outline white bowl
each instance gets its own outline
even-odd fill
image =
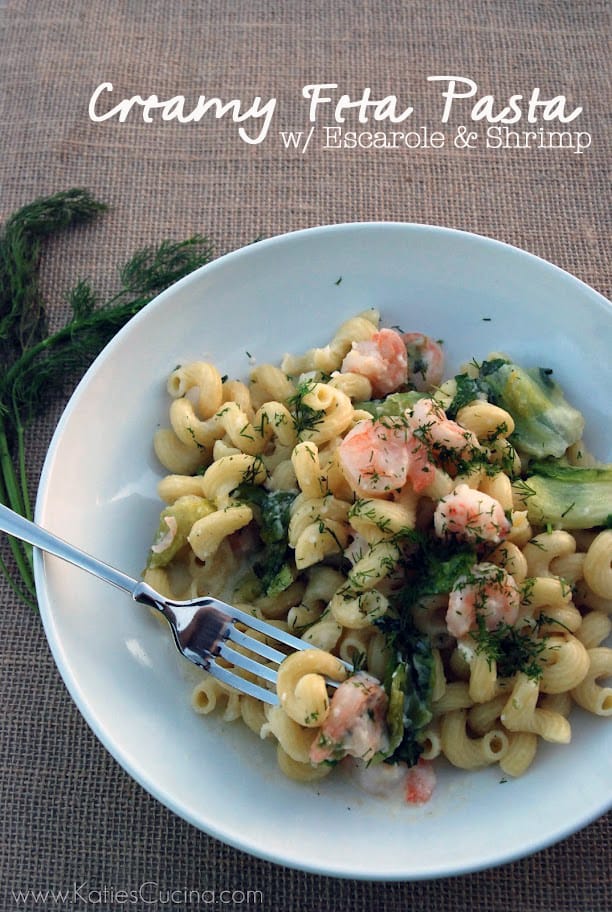
[[[612,308],[603,297],[567,273],[523,251],[471,234],[423,225],[364,223],[311,229],[263,241],[223,257],[175,284],[135,317],[106,348],[80,383],[58,426],[46,460],[37,501],[37,522],[134,576],[141,572],[159,511],[155,485],[162,474],[150,445],[156,426],[167,423],[166,377],[179,361],[210,358],[224,374],[247,376],[251,356],[260,363],[327,342],[343,319],[373,305],[381,311],[384,324],[421,331],[444,340],[449,373],[462,362],[501,349],[526,366],[548,366],[587,419],[587,443],[599,457],[609,459],[612,448],[609,396],[612,385]],[[177,657],[166,631],[128,597],[56,559],[36,555],[36,578],[45,629],[56,663],[76,704],[98,737],[129,774],[176,814],[235,847],[282,864],[328,875],[385,880],[431,878],[452,875],[507,862],[560,840],[604,813],[611,803],[612,725],[577,710],[572,715],[573,740],[569,746],[541,745],[535,764],[522,779],[504,782],[498,768],[471,773],[441,767],[436,795],[425,807],[395,806],[361,793],[337,775],[311,786],[288,781],[277,771],[273,746],[241,727],[194,715],[188,699],[195,672]]]

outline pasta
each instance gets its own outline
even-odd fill
[[[242,722],[258,737],[275,741],[278,766],[289,778],[317,782],[341,762],[383,793],[390,781],[404,783],[407,800],[427,801],[435,780],[432,764],[445,762],[466,771],[496,765],[508,776],[522,776],[535,760],[540,739],[563,745],[572,739],[571,710],[574,705],[599,716],[612,716],[612,649],[605,644],[612,628],[612,530],[603,527],[612,512],[609,489],[602,487],[592,521],[584,505],[563,501],[563,480],[569,472],[574,497],[610,468],[582,455],[583,419],[543,371],[524,370],[498,353],[465,366],[456,376],[444,380],[441,346],[425,335],[379,327],[379,312],[372,310],[348,319],[322,347],[253,368],[248,382],[223,378],[217,366],[199,360],[176,368],[167,379],[169,426],[154,433],[154,451],[167,472],[158,485],[164,506],[143,576],[166,596],[184,599],[211,593],[300,636],[314,648],[289,655],[280,665],[277,682],[278,705],[264,705],[203,673],[191,695],[194,712]],[[538,423],[541,415],[554,388],[554,417]],[[537,393],[537,407],[530,413],[530,391]],[[511,397],[521,388],[520,409]]]

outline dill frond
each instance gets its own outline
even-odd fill
[[[0,361],[3,369],[0,378],[0,501],[30,519],[32,512],[26,474],[25,429],[55,398],[64,395],[119,329],[158,293],[213,258],[212,242],[199,234],[182,241],[163,240],[158,246],[138,250],[119,271],[120,290],[109,299],[101,302],[90,281],[81,280],[68,292],[67,299],[71,309],[70,317],[65,325],[49,336],[47,329],[46,307],[40,292],[39,271],[43,241],[65,230],[88,222],[107,209],[105,204],[93,198],[87,190],[76,188],[35,200],[10,216],[0,233]],[[11,572],[6,562],[0,559],[0,567],[23,600],[36,605],[32,566],[32,548],[10,537],[10,546],[17,572]]]

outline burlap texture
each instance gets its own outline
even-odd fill
[[[605,294],[610,291],[607,103],[609,95],[609,8],[605,2],[486,0],[452,2],[253,0],[91,2],[12,0],[0,8],[0,192],[0,220],[37,196],[81,185],[111,205],[110,212],[90,226],[50,243],[44,263],[43,285],[54,327],[66,317],[63,293],[78,277],[91,276],[102,293],[116,285],[115,269],[137,246],[197,232],[210,234],[219,254],[264,236],[322,223],[377,219],[426,222],[471,230],[520,246],[563,267]],[[594,912],[610,908],[610,818],[604,818],[556,846],[499,869],[436,882],[373,884],[323,878],[281,868],[230,849],[173,816],[140,789],[106,753],[74,708],[54,667],[38,618],[22,607],[1,581],[0,687],[3,723],[0,738],[0,909],[17,907],[11,891],[88,885],[132,889],[149,880],[168,888],[262,890],[264,910],[436,910],[485,909],[491,912]],[[441,92],[425,80],[432,74],[466,75],[504,102],[539,85],[546,98],[564,92],[570,106],[583,105],[579,129],[591,132],[593,146],[581,155],[569,150],[457,150],[325,150],[314,144],[304,153],[283,148],[278,132],[308,127],[303,84],[331,81],[356,98],[367,85],[376,98],[392,93],[418,108],[413,127],[440,124]],[[237,124],[207,118],[200,123],[90,122],[86,109],[95,86],[112,81],[115,102],[128,95],[218,95],[225,99],[278,98],[277,118],[265,143],[250,147],[237,137]],[[29,467],[34,487],[62,403],[50,402],[48,414],[29,434]],[[454,116],[449,128],[470,116],[466,107]],[[571,783],[552,783],[561,795]],[[217,902],[208,908],[239,908]]]

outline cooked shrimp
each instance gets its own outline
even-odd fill
[[[418,400],[412,410],[405,413],[409,431],[414,439],[414,445],[411,449],[414,462],[418,461],[420,449],[420,463],[424,464],[427,460],[448,470],[466,471],[473,462],[475,457],[481,449],[478,440],[474,434],[447,417],[443,408],[431,398],[426,398]]]
[[[371,497],[385,497],[394,492],[400,491],[409,480],[417,494],[432,483],[432,461],[426,448],[408,429],[405,419],[386,418],[379,420],[365,419],[357,423],[342,441],[338,449],[338,460],[344,475],[352,489],[360,496]]]
[[[409,456],[408,477],[415,492],[420,493],[432,483],[433,479],[433,468],[436,463],[426,447],[419,438],[415,436],[411,430],[407,430],[407,443]]]
[[[409,768],[407,772],[405,788],[405,797],[407,802],[418,805],[425,804],[431,797],[435,788],[436,782],[436,775],[431,761],[419,759],[417,765]]]
[[[462,458],[472,454],[479,446],[476,436],[470,431],[448,418],[444,410],[434,399],[424,398],[418,400],[409,414],[408,421],[409,426],[415,435],[429,448],[441,451],[453,451]]]
[[[384,689],[377,679],[364,672],[357,672],[339,685],[331,699],[329,715],[321,727],[319,735],[310,749],[310,760],[316,764],[331,759],[340,759],[345,756],[358,757],[366,761],[370,759],[380,750],[386,748],[387,740],[386,715],[388,704],[388,698]]]
[[[478,440],[472,433],[446,417],[444,410],[433,399],[422,399],[402,418],[390,418],[375,420],[364,419],[356,424],[343,440],[338,449],[338,458],[346,479],[356,493],[363,496],[385,496],[402,488],[409,479],[417,493],[425,489],[432,481],[432,465],[439,464],[444,467],[459,466],[471,459],[479,448]]]
[[[361,788],[369,794],[398,802],[405,801],[412,804],[424,804],[431,798],[436,784],[436,776],[431,762],[420,759],[415,766],[410,767],[403,761],[392,763],[367,764],[358,760],[347,760],[351,774]]]
[[[520,593],[514,578],[502,568],[487,562],[474,565],[469,575],[460,576],[450,593],[446,618],[446,623],[450,634],[459,639],[478,626],[479,619],[483,620],[487,630],[494,630],[503,623],[512,625],[517,621],[520,605]]]
[[[388,419],[384,421],[364,419],[358,422],[342,441],[338,449],[338,459],[344,475],[355,492],[363,496],[384,496],[391,492],[402,488],[407,481],[410,459],[407,443],[407,434],[405,426],[401,423]]]
[[[427,391],[439,386],[443,379],[444,367],[444,356],[440,345],[428,336],[421,333],[403,333],[402,338],[406,348],[408,361],[407,376],[408,383],[415,389],[419,391]]]
[[[465,484],[459,484],[456,488],[438,502],[434,514],[434,527],[437,536],[441,538],[452,536],[473,543],[483,543],[500,544],[509,534],[512,525],[499,502],[488,494],[471,488]]]
[[[372,385],[373,395],[378,398],[383,397],[406,384],[408,360],[405,344],[399,332],[384,328],[374,334],[370,339],[352,343],[352,348],[342,361],[341,372],[352,372],[368,378]]]

